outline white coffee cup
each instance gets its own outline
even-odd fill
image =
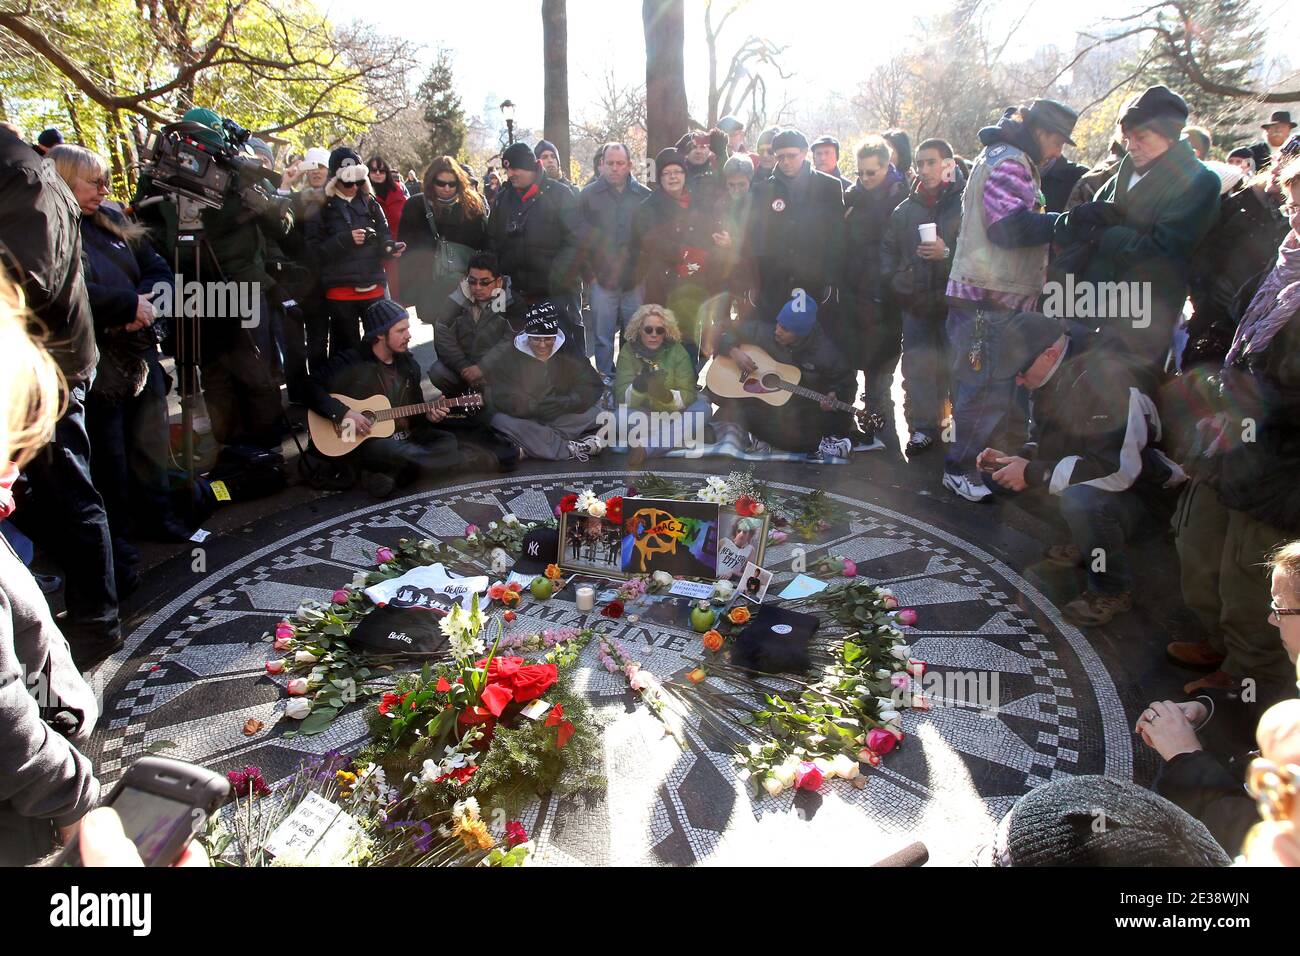
[[[934,223],[923,223],[918,225],[918,231],[921,243],[936,241],[937,235],[937,225]]]

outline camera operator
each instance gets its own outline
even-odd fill
[[[291,224],[290,204],[281,198],[269,196],[259,180],[244,185],[246,173],[240,170],[221,207],[202,210],[199,276],[185,274],[195,268],[193,260],[175,259],[180,222],[176,203],[141,201],[167,192],[147,172],[140,179],[135,206],[142,221],[151,226],[157,248],[178,264],[182,281],[253,283],[256,316],[203,316],[198,333],[198,363],[203,395],[214,438],[221,444],[279,449],[282,407],[273,371],[273,346],[268,296],[276,296],[275,283],[267,270],[266,237],[282,238]],[[205,108],[187,110],[181,120],[208,127],[192,136],[208,153],[225,157],[234,154],[226,129],[246,139],[247,133]],[[182,391],[190,387],[185,364],[178,364]]]
[[[368,177],[368,170],[355,150],[340,146],[331,153],[329,161],[330,178],[325,190],[326,199],[319,218],[308,224],[307,241],[317,260],[329,321],[330,357],[360,345],[360,323],[367,309],[378,300],[386,297],[385,259],[400,257],[407,245],[393,240],[383,208],[374,196]]]

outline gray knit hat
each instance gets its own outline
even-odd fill
[[[722,172],[724,177],[735,175],[743,175],[748,179],[752,179],[755,171],[753,161],[748,155],[737,153],[727,159],[723,166]]]
[[[1230,866],[1231,859],[1202,823],[1169,801],[1133,783],[1100,776],[1066,777],[1041,785],[1018,799],[1001,826],[993,849],[995,861],[1005,866]]]

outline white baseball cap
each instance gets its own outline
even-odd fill
[[[329,162],[329,151],[321,147],[312,147],[307,150],[303,159],[299,164],[299,168],[304,171],[316,168],[328,168]]]

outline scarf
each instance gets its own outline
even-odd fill
[[[1300,238],[1292,231],[1280,246],[1276,264],[1254,296],[1234,335],[1233,341],[1224,361],[1224,367],[1239,364],[1242,360],[1260,353],[1266,348],[1275,336],[1300,310]]]

